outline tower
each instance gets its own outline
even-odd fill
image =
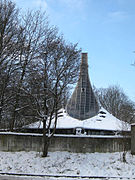
[[[76,87],[67,105],[67,113],[72,117],[81,120],[87,119],[92,117],[98,114],[99,108],[99,106],[92,89],[91,84],[89,79],[88,68],[88,58],[87,53],[82,53],[81,59],[80,72],[78,82]]]

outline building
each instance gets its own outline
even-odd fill
[[[71,135],[69,134],[84,135],[118,135],[122,133],[123,131],[128,133],[127,134],[131,133],[130,132],[130,125],[118,119],[108,112],[103,108],[101,108],[96,116],[92,117],[93,118],[86,119],[82,121],[74,118],[68,115],[65,109],[62,109],[58,112],[60,112],[60,117],[58,117],[56,129],[56,134],[66,134]],[[36,133],[34,132],[41,133],[42,133],[43,127],[43,123],[40,121],[35,122],[37,123],[33,123],[29,125],[25,126],[25,132],[29,132]],[[53,130],[54,124],[54,120],[53,118],[51,126],[51,130]]]
[[[82,53],[81,63],[80,68],[80,72],[78,82],[76,87],[67,105],[67,109],[66,107],[67,113],[72,117],[81,120],[87,119],[92,117],[98,114],[99,108],[99,106],[95,96],[92,89],[89,77],[88,70],[88,58],[87,53]]]
[[[80,72],[78,82],[76,87],[67,105],[66,109],[61,109],[60,112],[61,112],[59,117],[58,117],[56,129],[55,133],[58,134],[67,134],[86,135],[114,135],[121,134],[123,131],[129,133],[130,131],[130,125],[118,119],[105,110],[104,108],[100,107],[92,89],[89,77],[88,70],[88,57],[87,53],[82,53],[81,63],[80,68]],[[24,127],[26,133],[27,132],[35,132],[42,133],[43,129],[43,123],[39,121]],[[51,129],[52,130],[54,126],[54,120],[52,120]]]

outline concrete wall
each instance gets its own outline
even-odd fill
[[[87,152],[112,152],[123,151],[123,148],[126,143],[126,145],[127,149],[130,150],[131,148],[130,138],[117,137],[113,136],[108,137],[100,136],[84,136],[86,137],[76,136],[57,135],[55,136],[54,136],[50,143],[49,150],[50,151],[61,151],[80,152],[84,153]],[[0,133],[0,151],[42,151],[42,135],[26,133]]]
[[[134,123],[131,127],[131,154],[135,155],[135,125]]]

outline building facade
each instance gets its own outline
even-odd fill
[[[99,108],[99,106],[93,91],[91,85],[88,72],[88,57],[87,53],[82,53],[81,59],[80,72],[80,73],[77,85],[67,105],[66,109],[68,114],[72,117],[80,120],[84,120],[92,117],[98,114]]]

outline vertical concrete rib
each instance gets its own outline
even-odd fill
[[[70,116],[78,119],[81,120],[87,119],[94,116],[98,114],[99,108],[99,106],[92,89],[90,82],[88,71],[88,58],[87,53],[82,53],[80,69],[80,73],[77,85],[67,105],[67,112]]]

